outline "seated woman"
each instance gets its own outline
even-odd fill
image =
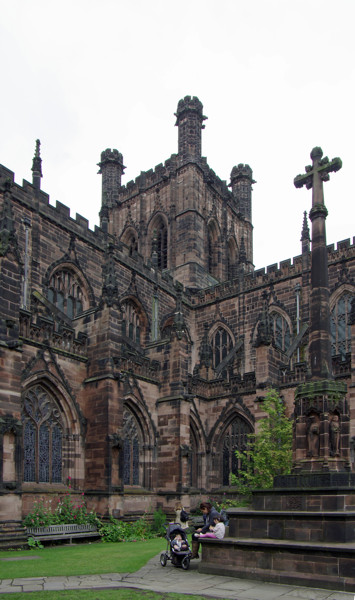
[[[198,552],[199,546],[199,534],[203,534],[208,533],[210,526],[215,526],[214,519],[217,515],[220,519],[220,516],[216,509],[208,502],[202,502],[200,505],[200,509],[203,515],[204,523],[203,527],[196,530],[196,531],[192,536],[192,554],[191,558],[199,558]]]
[[[197,539],[208,538],[223,539],[225,532],[225,526],[220,514],[217,513],[214,518],[214,525],[210,525],[209,530],[205,533],[196,533],[195,536],[199,538]]]

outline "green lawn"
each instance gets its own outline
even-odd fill
[[[41,549],[0,552],[0,579],[10,579],[22,577],[83,575],[87,574],[97,574],[117,572],[123,573],[136,571],[145,565],[147,561],[165,549],[166,545],[164,538],[156,538],[141,542],[100,543],[52,546]],[[25,560],[3,561],[2,558],[18,558],[23,556],[35,556],[40,558],[32,560]]]
[[[134,572],[146,564],[148,560],[165,550],[166,543],[163,537],[142,542],[110,543],[99,543],[72,545],[61,545],[32,550],[24,550],[0,552],[0,579],[11,579],[24,577],[80,575],[119,572],[125,573]],[[56,600],[60,598],[64,600],[206,600],[202,596],[168,593],[159,593],[122,588],[113,590],[77,590],[32,592],[26,593],[27,600]],[[10,600],[23,600],[24,593],[2,594],[2,598]],[[40,557],[30,560],[21,560],[21,557]],[[3,561],[2,558],[16,558],[20,560]]]

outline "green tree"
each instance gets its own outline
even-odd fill
[[[263,489],[272,488],[274,476],[290,473],[292,464],[292,423],[285,413],[285,406],[275,389],[269,389],[262,406],[267,415],[259,420],[257,434],[248,434],[248,443],[245,451],[235,451],[241,465],[238,475],[231,474],[230,478],[231,484],[236,486],[241,494],[251,495],[253,489]]]

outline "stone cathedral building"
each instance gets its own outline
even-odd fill
[[[54,207],[40,185],[42,174],[39,141],[34,156],[32,183],[15,184],[13,171],[0,167],[0,521],[20,520],[38,499],[46,501],[67,491],[69,482],[74,493],[83,494],[89,507],[101,514],[126,515],[159,506],[171,511],[179,499],[188,507],[228,486],[230,472],[239,472],[234,450],[244,446],[247,434],[255,430],[267,387],[277,387],[292,415],[295,389],[309,377],[310,262],[311,244],[307,214],[300,215],[300,255],[256,271],[253,266],[252,169],[243,163],[232,167],[230,182],[221,181],[201,154],[201,137],[205,119],[202,104],[196,97],[185,96],[177,106],[178,151],[156,167],[123,185],[124,161],[120,151],[108,149],[101,153],[102,198],[100,226],[91,231],[84,217],[70,218],[69,209],[58,201]],[[347,401],[350,406],[350,437],[355,436],[355,352],[355,330],[352,300],[355,295],[355,247],[349,239],[328,247],[328,264],[333,378],[347,383]]]

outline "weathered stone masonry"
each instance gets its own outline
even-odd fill
[[[1,520],[20,519],[37,500],[66,492],[69,480],[75,493],[84,493],[87,503],[101,513],[126,514],[160,506],[171,511],[179,498],[188,506],[226,486],[229,471],[235,469],[234,450],[256,426],[267,386],[279,388],[291,415],[296,386],[306,381],[310,371],[308,345],[310,304],[310,239],[307,217],[303,217],[301,255],[255,272],[253,262],[252,187],[254,182],[251,167],[240,163],[232,168],[230,185],[219,179],[201,154],[202,132],[206,120],[200,100],[186,96],[177,107],[178,152],[159,165],[123,186],[124,158],[118,150],[105,149],[98,164],[102,178],[101,226],[91,231],[84,216],[70,217],[69,209],[60,203],[50,206],[48,195],[40,189],[42,169],[38,142],[33,165],[33,181],[18,185],[11,170],[0,166],[0,445],[1,469],[0,474]],[[354,327],[351,323],[351,301],[354,296],[354,244],[347,240],[327,248],[330,307],[333,323],[332,368],[336,379],[347,383],[351,417],[350,436],[355,436],[354,405]]]

